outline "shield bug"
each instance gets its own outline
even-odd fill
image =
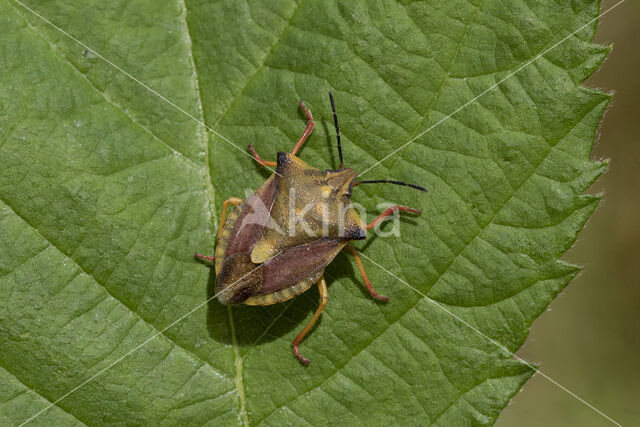
[[[309,165],[295,155],[314,129],[315,124],[311,113],[300,100],[299,104],[307,119],[306,128],[290,153],[278,152],[276,161],[264,161],[250,144],[248,148],[257,162],[263,166],[276,167],[275,172],[248,199],[230,198],[223,203],[214,257],[195,254],[196,258],[206,263],[215,265],[216,277],[215,293],[219,302],[226,305],[242,304],[253,305],[268,305],[288,300],[306,291],[314,284],[318,285],[321,301],[311,320],[292,342],[294,355],[305,365],[310,361],[300,354],[298,346],[320,316],[327,303],[328,294],[323,272],[341,250],[345,249],[353,255],[365,285],[373,297],[386,302],[388,298],[377,294],[367,276],[358,253],[349,242],[366,238],[366,231],[374,227],[394,212],[402,211],[420,214],[419,210],[397,205],[385,209],[371,224],[365,224],[351,204],[352,189],[360,184],[387,183],[407,186],[423,191],[428,191],[420,186],[397,181],[383,180],[356,181],[357,174],[353,169],[344,167],[338,122],[333,95],[329,93],[335,127],[340,164],[338,169],[322,171]],[[234,206],[233,210],[227,215],[228,206]]]

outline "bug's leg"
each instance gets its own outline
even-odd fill
[[[398,205],[393,205],[388,208],[381,213],[376,219],[366,226],[366,229],[369,230],[373,228],[381,222],[385,217],[389,216],[396,211],[400,211],[409,212],[419,214],[422,212],[420,210]]]
[[[292,155],[296,155],[296,154],[303,144],[307,139],[313,130],[315,126],[312,115],[309,109],[307,109],[302,101],[300,101],[299,104],[300,107],[305,114],[307,119],[307,125],[302,135],[294,147],[291,153]]]
[[[360,257],[358,253],[355,249],[351,244],[346,244],[345,249],[347,250],[353,255],[355,259],[363,279],[365,285],[368,290],[373,297],[382,301],[388,302],[389,298],[385,296],[381,296],[377,294],[372,285],[372,284],[368,278],[365,271]]]
[[[262,159],[251,144],[250,145],[249,143],[248,148],[255,160],[262,166],[271,167],[276,167],[278,162],[274,161],[270,161]]]
[[[195,253],[193,257],[210,267],[214,265],[215,260],[215,256],[207,256],[199,253]]]
[[[230,197],[230,198],[224,201],[223,203],[221,215],[218,229],[217,230],[217,234],[221,231],[224,224],[225,218],[226,220],[227,209],[229,205],[235,206],[241,203],[243,200],[239,198],[235,197]]]
[[[218,234],[223,226],[224,222],[226,218],[227,209],[229,205],[235,206],[243,201],[240,198],[232,197],[228,199],[223,203],[222,209],[219,226],[217,232]],[[193,257],[210,266],[215,262],[215,256],[209,256],[203,255],[199,253],[195,253]]]
[[[317,283],[321,300],[319,307],[316,310],[311,320],[299,334],[295,338],[292,343],[293,350],[294,354],[303,364],[307,365],[311,361],[301,355],[298,348],[299,345],[309,331],[319,318],[327,303],[328,297],[328,293],[325,279],[322,275]]]

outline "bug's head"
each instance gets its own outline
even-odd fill
[[[276,180],[279,192],[271,212],[286,238],[297,244],[303,244],[323,236],[337,237],[349,240],[366,238],[365,224],[351,203],[350,196],[357,174],[352,168],[321,171],[307,164],[299,158],[286,152],[278,152]]]
[[[361,184],[382,183],[387,183],[404,186],[427,192],[427,189],[421,186],[400,181],[388,180],[367,180],[355,181],[357,174],[352,168],[343,168],[343,158],[338,120],[333,95],[329,91],[329,96],[334,119],[337,141],[337,145],[340,163],[338,170],[329,170],[325,171],[328,184],[342,195],[350,198],[352,188]]]
[[[357,174],[352,168],[343,168],[336,170],[325,170],[325,180],[327,184],[331,189],[332,193],[336,195],[339,198],[345,197],[350,198],[352,193],[351,190],[355,182]]]

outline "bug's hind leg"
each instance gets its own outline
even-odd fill
[[[222,209],[219,226],[216,233],[218,234],[222,229],[224,222],[226,218],[227,209],[229,205],[235,206],[242,202],[242,199],[234,197],[227,199],[223,204]],[[212,266],[215,261],[215,256],[209,256],[203,255],[199,253],[194,254],[194,258],[210,266]]]
[[[347,250],[353,255],[355,259],[363,279],[365,285],[368,290],[373,297],[382,301],[388,302],[389,298],[385,296],[380,296],[374,289],[372,284],[368,278],[364,269],[362,262],[358,253],[355,249],[351,244],[346,244],[345,249]]]
[[[261,166],[270,167],[276,167],[278,162],[274,161],[270,161],[262,159],[251,144],[250,145],[249,143],[248,148],[254,158]]]
[[[306,365],[310,363],[310,360],[301,355],[298,348],[299,345],[309,331],[319,318],[327,303],[328,297],[328,293],[325,279],[322,275],[317,283],[321,300],[320,304],[316,310],[311,320],[299,334],[295,338],[292,343],[293,350],[294,354],[302,363]]]
[[[315,126],[312,115],[309,109],[307,109],[302,101],[300,101],[299,104],[300,107],[305,114],[307,119],[307,125],[302,135],[296,144],[291,152],[292,155],[296,155],[296,154],[307,139],[313,130]]]

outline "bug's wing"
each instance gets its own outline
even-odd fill
[[[215,293],[218,300],[221,304],[228,305],[239,304],[252,296],[260,293],[262,286],[262,268],[257,266],[251,262],[249,252],[237,253],[226,255],[216,278]]]
[[[238,214],[234,224],[228,237],[227,244],[225,251],[225,256],[250,251],[262,233],[264,228],[270,220],[270,213],[274,202],[278,193],[278,183],[273,174],[264,184],[255,191],[253,195],[248,198],[236,208]]]
[[[326,266],[330,263],[345,245],[347,243],[331,238],[320,238],[311,243],[297,246],[290,248],[263,264],[263,271],[262,294],[268,294],[294,285],[310,277],[317,275],[323,271]]]
[[[249,252],[231,254],[225,258],[222,268],[216,282],[216,294],[219,301],[225,305],[244,303],[249,297],[253,299],[252,305],[263,305],[278,302],[278,300],[267,300],[265,296],[294,286],[306,280],[315,282],[324,269],[347,243],[330,238],[321,238],[311,243],[290,248],[264,263],[258,266],[251,261]],[[287,299],[296,295],[295,291]]]

